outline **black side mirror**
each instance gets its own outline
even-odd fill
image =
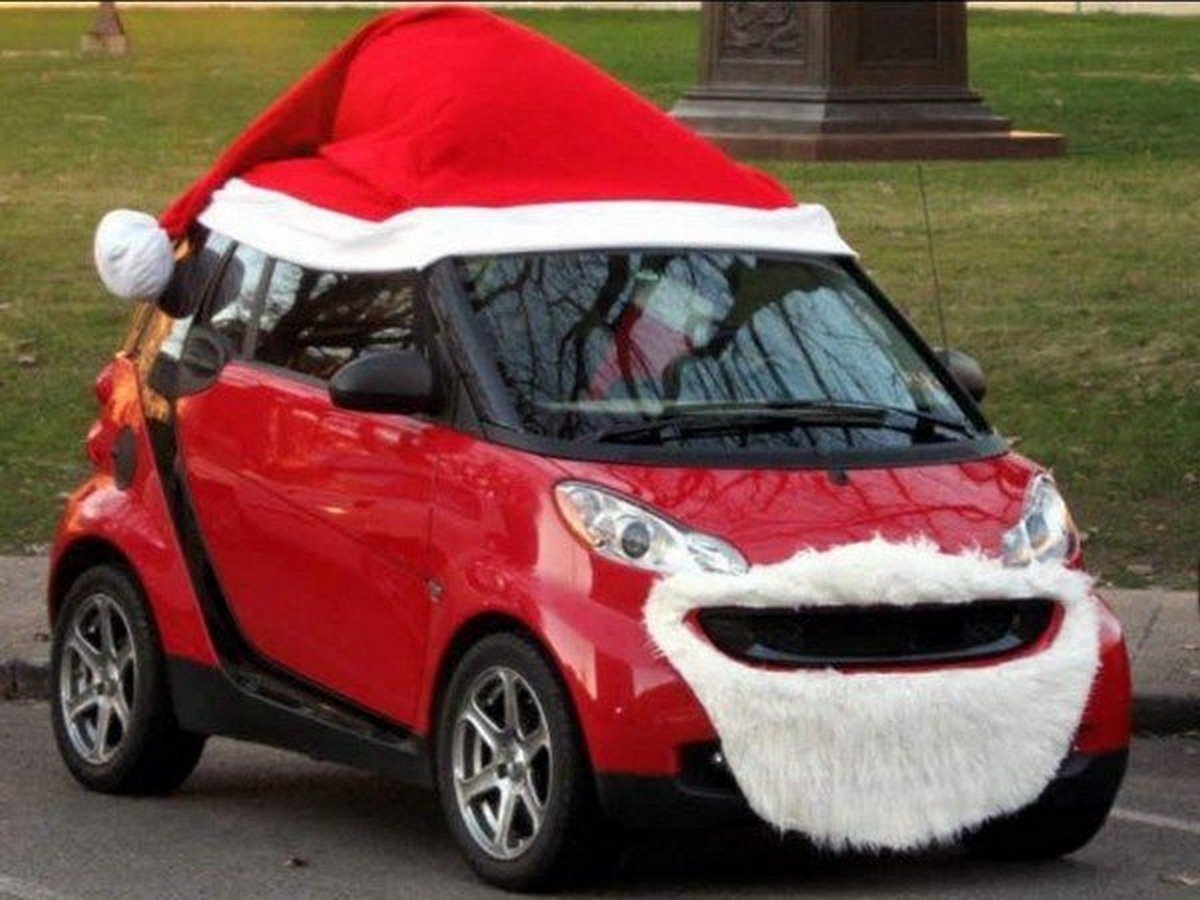
[[[951,348],[944,348],[935,351],[939,360],[968,395],[977,402],[982,402],[987,393],[986,380],[981,367],[975,359],[965,352]]]
[[[216,383],[224,367],[235,355],[232,345],[226,336],[204,325],[195,325],[190,328],[177,358],[163,352],[158,353],[149,373],[150,388],[168,399],[175,399],[200,393]]]
[[[334,405],[344,409],[371,412],[413,414],[432,411],[437,404],[432,367],[424,355],[415,349],[372,353],[353,361],[339,369],[330,381],[329,390]]]

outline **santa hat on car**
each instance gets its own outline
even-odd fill
[[[797,204],[783,187],[763,173],[737,163],[585,60],[524,27],[474,7],[433,7],[390,13],[367,25],[262,113],[204,175],[170,205],[159,221],[122,209],[106,216],[96,234],[96,262],[106,286],[123,297],[153,298],[165,288],[173,263],[171,246],[197,222],[291,262],[335,271],[416,269],[448,255],[605,247],[703,247],[850,254],[823,207]]]

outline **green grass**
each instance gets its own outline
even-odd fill
[[[1092,567],[1117,582],[1138,582],[1126,565],[1151,565],[1150,581],[1184,586],[1194,580],[1200,522],[1200,273],[1195,245],[1200,227],[1200,57],[1200,20],[988,12],[971,16],[972,78],[993,106],[1025,128],[1062,130],[1071,142],[1069,158],[1044,162],[928,163],[925,168],[951,342],[979,356],[990,376],[989,414],[1024,452],[1054,467],[1086,531]],[[81,440],[94,410],[89,383],[122,332],[127,313],[103,294],[90,264],[90,234],[100,214],[117,205],[155,210],[199,172],[258,109],[371,14],[358,12],[128,12],[125,19],[136,50],[125,59],[80,56],[76,50],[90,11],[26,12],[0,9],[0,509],[0,548],[19,548],[48,539],[63,493],[85,474]],[[800,197],[828,204],[875,276],[929,335],[936,334],[924,235],[913,164],[771,165]],[[693,79],[699,23],[693,13],[529,12],[518,17],[591,57],[660,104],[669,105]]]

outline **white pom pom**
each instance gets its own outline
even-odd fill
[[[154,300],[164,291],[170,279],[174,266],[174,254],[170,239],[154,217],[145,213],[122,209],[109,211],[101,220],[97,228],[94,245],[94,259],[101,280],[110,292],[124,299]]]

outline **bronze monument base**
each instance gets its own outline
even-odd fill
[[[81,36],[80,48],[83,53],[107,53],[118,55],[127,53],[129,48],[128,38],[124,34],[116,35],[97,35],[89,33]]]
[[[100,52],[118,55],[127,53],[129,49],[129,42],[122,25],[114,2],[100,2],[92,27],[81,37],[80,46],[82,53],[95,53]]]
[[[992,110],[968,84],[966,10],[964,2],[759,2],[703,3],[700,82],[683,96],[671,112],[680,121],[734,154],[741,157],[829,160],[1036,158],[1063,155],[1066,146],[1062,135],[1015,131],[1010,120]]]
[[[1037,132],[1009,131],[1005,132],[897,132],[878,134],[845,133],[835,134],[747,134],[706,132],[704,136],[734,156],[745,159],[780,159],[822,161],[848,161],[942,159],[974,160],[1003,158],[1022,159],[1056,157],[1065,154],[1065,140],[1061,134]]]

